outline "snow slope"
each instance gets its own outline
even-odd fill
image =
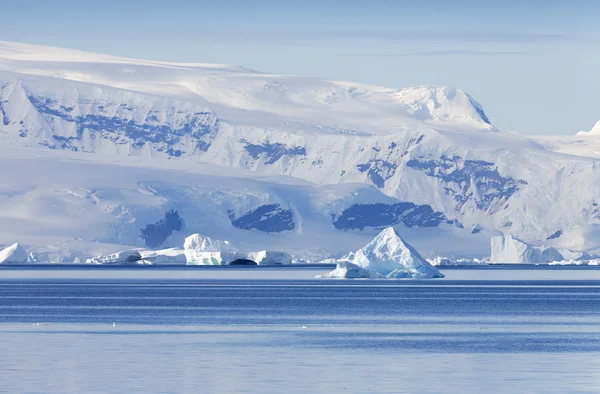
[[[586,228],[585,238],[597,231],[600,215],[597,198],[600,193],[600,183],[597,157],[550,149],[546,142],[496,130],[477,101],[460,89],[428,86],[396,89],[320,79],[266,74],[234,66],[209,64],[186,64],[128,59],[64,49],[0,42],[0,181],[0,220],[15,231],[0,230],[0,243],[23,242],[42,258],[70,259],[90,253],[112,253],[130,246],[157,248],[182,245],[184,237],[195,232],[249,246],[248,250],[269,249],[269,238],[312,256],[340,253],[356,241],[370,239],[381,228],[394,225],[427,256],[481,257],[489,253],[489,237],[499,232],[534,243],[561,232],[553,242],[570,243],[563,237]],[[588,241],[580,243],[588,250],[595,247]]]
[[[101,256],[133,248],[156,249],[171,247],[183,248],[185,237],[195,233],[208,234],[215,239],[227,239],[242,250],[269,250],[275,248],[291,252],[296,256],[314,260],[331,255],[340,255],[371,239],[377,231],[366,227],[364,231],[340,231],[333,226],[332,217],[346,207],[365,201],[399,203],[370,185],[354,184],[320,186],[290,177],[261,175],[251,171],[204,164],[157,159],[150,161],[137,157],[118,157],[86,155],[76,152],[0,146],[0,239],[3,244],[22,242],[38,262],[84,260],[94,256]],[[429,254],[459,253],[474,239],[469,231],[444,222],[437,227],[425,228],[400,226],[417,245],[427,244],[445,234],[450,239],[447,245],[426,249]],[[486,253],[484,248],[473,253]]]

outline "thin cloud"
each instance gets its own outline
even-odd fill
[[[512,43],[550,43],[563,42],[567,43],[582,42],[597,42],[597,40],[583,37],[555,34],[533,33],[505,31],[455,31],[443,29],[425,30],[397,29],[334,29],[323,32],[323,36],[330,38],[343,39],[351,38],[355,39],[374,40],[400,41],[413,42],[417,41],[428,42],[434,41],[439,42],[494,42],[499,43],[503,42]]]
[[[463,50],[438,50],[434,51],[411,52],[405,53],[356,53],[336,54],[336,56],[345,57],[502,57],[525,56],[530,54],[530,52],[508,51],[485,51]]]

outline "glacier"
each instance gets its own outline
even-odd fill
[[[298,259],[317,260],[338,255],[358,244],[365,244],[385,227],[392,226],[426,257],[453,256],[459,259],[480,259],[491,254],[490,238],[501,231],[534,246],[543,242],[550,247],[590,254],[600,253],[600,246],[595,240],[600,228],[600,150],[600,141],[595,132],[571,137],[528,137],[498,130],[475,99],[460,89],[438,86],[423,86],[395,89],[350,82],[267,74],[235,66],[215,64],[189,64],[130,59],[71,50],[0,41],[0,222],[0,244],[22,243],[36,261],[80,261],[125,250],[180,248],[186,237],[197,232],[218,239],[229,239],[243,250],[269,250],[274,243]]]

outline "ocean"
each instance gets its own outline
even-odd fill
[[[314,276],[328,271],[327,267],[266,268],[262,267],[125,267],[9,266],[0,268],[0,392],[39,393],[137,392],[154,393],[600,393],[600,269],[593,267],[518,267],[442,268],[445,280],[316,280]]]

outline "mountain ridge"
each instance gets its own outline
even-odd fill
[[[302,203],[287,192],[279,194],[276,180],[252,191],[244,189],[243,182],[222,175],[210,194],[225,199],[215,212],[215,229],[237,229],[243,242],[260,232],[290,241],[317,223],[321,233],[340,241],[330,252],[335,254],[355,233],[360,237],[387,226],[398,226],[427,240],[429,235],[474,241],[477,254],[490,247],[485,238],[500,231],[534,243],[551,235],[577,233],[583,248],[592,248],[586,234],[593,234],[600,220],[595,197],[600,191],[600,165],[594,158],[565,155],[551,150],[545,142],[496,130],[477,101],[460,89],[431,86],[393,89],[348,82],[247,72],[244,68],[205,64],[188,67],[177,64],[133,60],[0,42],[0,139],[6,144],[39,149],[41,157],[59,149],[74,152],[98,163],[136,159],[141,166],[167,168],[174,161],[179,172],[203,165],[213,166],[212,173],[230,173],[226,168],[240,169],[249,175],[301,180],[332,193],[301,191]],[[185,185],[177,182],[159,185],[149,177],[144,184],[154,185],[151,192],[128,185],[138,198],[150,193],[163,201],[149,219],[147,209],[111,196],[111,206],[121,207],[102,219],[108,236],[95,235],[89,239],[131,246],[144,245],[140,232],[164,228],[164,223],[184,223],[164,238],[151,233],[152,245],[171,246],[186,231],[201,232],[205,227],[192,226],[205,212],[186,213],[184,206],[194,200],[180,197]],[[90,185],[77,185],[84,180],[77,177],[66,189],[95,189]],[[573,201],[572,189],[583,183],[587,190]],[[457,253],[457,249],[447,245],[434,253]],[[591,229],[583,233],[573,230],[580,226]],[[550,242],[565,242],[566,234]],[[5,184],[7,196],[15,192]],[[24,187],[22,197],[32,192]],[[215,196],[205,202],[213,205]],[[360,193],[350,191],[359,186]],[[107,174],[114,172],[106,165]]]

